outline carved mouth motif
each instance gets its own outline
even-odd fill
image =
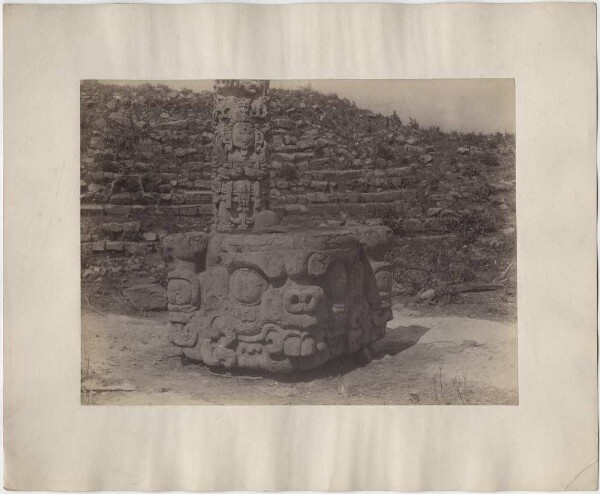
[[[308,332],[289,329],[285,329],[276,324],[268,323],[264,325],[260,334],[250,337],[239,336],[240,341],[246,343],[255,343],[260,341],[264,341],[266,345],[266,351],[272,355],[280,354],[291,357],[302,357],[309,356],[327,349],[327,345],[324,340],[324,335],[323,331]]]

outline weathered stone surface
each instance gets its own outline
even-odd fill
[[[310,187],[318,191],[324,191],[328,190],[329,186],[329,182],[327,181],[321,181],[315,180],[311,182]]]
[[[127,205],[123,205],[109,204],[104,207],[104,212],[109,215],[120,216],[130,216],[132,209],[132,207]]]
[[[167,298],[165,289],[156,284],[141,284],[123,290],[124,295],[136,308],[141,309],[154,311],[155,310],[163,310],[167,308]]]
[[[201,256],[206,245],[206,271],[197,269],[198,264],[187,262],[169,274],[168,296],[171,313],[171,341],[183,348],[188,357],[215,366],[255,368],[279,372],[310,369],[342,353],[355,352],[381,338],[391,314],[390,302],[391,288],[390,265],[380,260],[391,239],[391,229],[384,227],[335,228],[290,230],[284,233],[220,233],[207,237],[197,234],[165,238],[165,251],[181,255],[183,261],[190,259],[189,237],[203,239],[194,251]]]
[[[212,199],[212,193],[208,191],[189,191],[184,193],[184,204],[196,204],[211,203]]]
[[[269,81],[244,81],[218,80],[215,84],[215,103],[214,108],[215,136],[212,154],[214,175],[213,188],[215,211],[212,228],[217,231],[247,230],[251,228],[257,213],[268,209],[269,177],[266,160],[267,140],[270,134],[267,119],[269,117],[268,98]]]
[[[297,162],[310,160],[315,154],[301,151],[315,147],[316,132],[306,132],[298,139],[285,135],[278,141],[287,152],[274,155],[277,165],[267,170],[265,132],[269,129],[267,99],[268,84],[264,81],[217,81],[215,85],[215,136],[213,154],[213,184],[214,221],[212,234],[193,232],[168,236],[163,240],[163,252],[174,268],[169,272],[167,296],[171,323],[170,339],[191,359],[201,361],[210,366],[241,367],[283,372],[314,368],[341,354],[362,351],[367,355],[369,345],[383,337],[387,322],[391,317],[391,266],[382,260],[391,243],[392,231],[384,226],[365,227],[283,228],[277,213],[269,208],[269,199],[283,205],[278,211],[307,212],[306,201],[313,207],[342,214],[341,204],[331,203],[337,196],[325,193],[341,170],[330,170],[308,174],[299,180],[290,169]],[[170,192],[172,203],[178,204],[180,215],[198,215],[207,192]],[[363,194],[363,198],[377,204],[344,204],[344,208],[395,207],[384,203],[398,198],[398,191]],[[143,285],[127,294],[137,305],[146,307],[157,285]],[[285,168],[290,174],[289,181],[279,177],[276,190],[270,191],[270,175]],[[284,119],[274,122],[276,129],[302,127],[306,122]],[[345,175],[346,179],[361,179],[361,171]],[[181,188],[186,184],[179,180],[171,186]],[[304,186],[310,186],[315,192],[304,193]],[[330,221],[326,225],[342,224],[343,220]],[[350,160],[356,160],[352,154],[342,149]],[[385,173],[377,177],[385,183]]]
[[[285,117],[286,118],[278,118],[273,120],[273,123],[274,127],[288,130],[293,129],[297,126],[296,125],[294,121],[289,118]]]
[[[312,148],[315,146],[315,141],[311,139],[306,139],[304,140],[299,140],[296,144],[297,148],[301,150]]]
[[[431,163],[433,159],[431,155],[427,154],[426,154],[419,156],[419,161],[420,163],[425,165]]]
[[[82,217],[83,216],[94,216],[103,215],[104,213],[104,207],[101,205],[93,205],[83,204],[85,205],[81,205],[80,209]]]
[[[120,241],[107,241],[106,244],[106,250],[111,251],[123,251],[124,249],[124,242]]]
[[[335,172],[335,178],[338,178],[344,180],[348,180],[360,178],[365,174],[362,170],[341,170]]]
[[[188,124],[187,120],[183,119],[184,120],[169,121],[160,123],[156,125],[157,130],[158,129],[182,129],[186,128]]]
[[[181,205],[179,208],[179,214],[183,216],[194,216],[198,215],[198,206],[196,205]]]
[[[308,202],[315,203],[328,203],[330,200],[330,195],[322,192],[317,192],[315,193],[307,193],[306,196]]]
[[[122,113],[116,112],[109,114],[109,120],[110,120],[116,123],[121,126],[128,127],[132,126],[132,120]]]
[[[111,222],[109,223],[104,223],[101,228],[106,232],[113,233],[130,232],[134,233],[139,232],[140,228],[140,222],[125,222],[121,223],[115,222]]]
[[[208,234],[201,232],[189,232],[171,235],[164,238],[163,243],[163,247],[165,255],[178,259],[190,262],[199,262],[201,257],[204,256],[208,243]]]
[[[131,204],[131,194],[128,192],[119,192],[119,193],[111,195],[109,201],[112,204]]]
[[[91,256],[93,253],[93,247],[92,243],[88,242],[84,242],[86,243],[81,243],[81,257],[84,258]]]

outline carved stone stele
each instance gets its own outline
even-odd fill
[[[268,81],[219,80],[215,82],[214,103],[214,121],[215,137],[213,149],[213,196],[214,212],[213,229],[217,231],[225,231],[246,230],[252,228],[257,213],[268,209],[269,185],[269,172],[267,166],[267,142],[269,135]]]

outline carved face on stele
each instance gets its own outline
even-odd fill
[[[234,124],[232,131],[232,142],[234,146],[239,148],[243,150],[247,150],[251,148],[254,144],[255,136],[254,128],[251,123],[243,122],[238,122]]]

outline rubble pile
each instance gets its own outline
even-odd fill
[[[480,268],[486,270],[493,255],[501,261],[514,256],[515,230],[515,136],[503,134],[484,135],[445,133],[436,128],[420,128],[416,120],[404,125],[399,118],[376,114],[334,94],[324,94],[307,89],[295,90],[272,89],[271,206],[283,217],[283,223],[315,226],[370,223],[383,223],[393,228],[405,260],[397,266],[395,279],[403,291],[415,293],[447,281],[442,273],[439,281],[413,273],[428,268],[429,258],[415,259],[416,271],[406,257],[418,254],[433,241],[450,253],[467,245],[465,256],[485,259]],[[81,87],[81,225],[83,281],[97,284],[111,277],[125,291],[134,279],[152,276],[160,285],[167,269],[158,261],[160,240],[172,232],[206,230],[211,219],[212,103],[212,93],[173,89],[163,85],[123,86],[84,81]],[[462,274],[457,267],[451,275],[460,279],[478,277],[479,264],[468,267],[476,274]]]

